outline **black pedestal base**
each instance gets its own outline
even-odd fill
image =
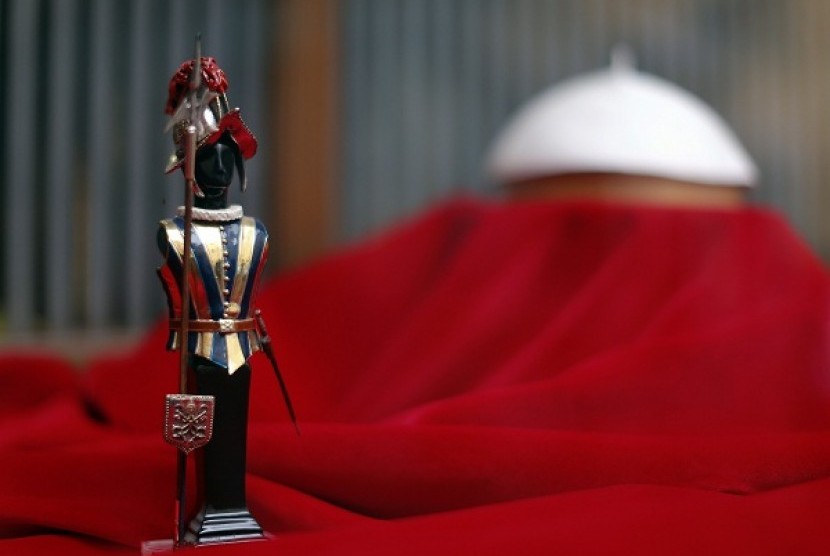
[[[271,539],[275,537],[263,531],[261,527],[246,508],[218,510],[211,508],[204,508],[190,523],[189,528],[181,542],[177,544],[170,540],[155,540],[142,543],[142,556],[154,556],[171,553],[180,549],[195,548],[226,543],[248,542]]]
[[[230,542],[242,540],[250,540],[264,538],[262,528],[246,508],[240,509],[218,510],[208,508],[195,517],[190,524],[189,529],[184,538],[184,542],[188,544],[204,544]]]
[[[181,550],[190,550],[197,549],[201,546],[205,547],[214,546],[226,542],[240,543],[253,542],[257,542],[265,540],[271,540],[276,537],[265,532],[262,537],[237,539],[225,541],[217,541],[213,543],[205,543],[201,545],[186,544],[182,543],[177,546],[172,539],[161,539],[148,541],[144,541],[141,546],[141,556],[160,556],[165,555],[170,556],[174,554],[182,554]]]

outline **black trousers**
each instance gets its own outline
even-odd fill
[[[244,365],[231,374],[225,369],[207,360],[197,357],[191,357],[191,368],[194,375],[197,394],[215,396],[215,408],[212,440],[201,449],[197,474],[202,508],[191,523],[186,540],[190,542],[219,542],[262,537],[262,530],[247,508],[245,483],[248,410],[251,370],[248,365]]]

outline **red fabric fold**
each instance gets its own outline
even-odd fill
[[[259,299],[302,425],[303,435],[293,433],[267,361],[254,357],[249,457],[249,504],[273,540],[205,548],[207,554],[503,554],[507,553],[654,554],[821,554],[829,544],[830,488],[830,281],[823,265],[776,214],[756,207],[733,211],[665,209],[583,203],[496,204],[466,199],[447,203],[398,228],[267,283]],[[165,328],[160,322],[131,353],[98,358],[81,373],[56,358],[8,354],[0,364],[0,554],[135,554],[142,540],[170,537],[175,456],[160,438],[163,395],[175,390],[177,356],[164,352]]]

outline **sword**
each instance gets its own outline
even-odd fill
[[[202,106],[197,94],[201,84],[201,35],[197,34],[195,44],[195,56],[188,93],[168,125],[168,130],[176,123],[186,119],[187,125],[184,133],[185,153],[184,169],[185,185],[182,272],[180,288],[182,317],[179,331],[179,394],[166,395],[164,437],[167,442],[177,447],[177,469],[174,542],[177,546],[181,544],[185,535],[187,495],[186,487],[187,453],[206,444],[211,439],[215,401],[214,396],[196,396],[188,393],[188,349],[190,310],[189,276],[191,267],[192,217],[194,194],[202,196],[195,179],[195,167],[197,131],[196,123]]]
[[[267,330],[261,311],[257,309],[254,314],[257,326],[260,343],[263,351],[269,360],[274,371],[290,418],[297,434],[300,435],[300,429],[285,381],[279,368],[272,347],[272,342]]]

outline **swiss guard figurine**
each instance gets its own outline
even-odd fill
[[[167,348],[180,351],[180,393],[167,396],[165,411],[165,440],[179,448],[174,546],[185,546],[263,538],[263,530],[247,508],[245,483],[247,421],[251,369],[246,361],[262,348],[274,366],[292,421],[296,422],[286,390],[270,348],[270,340],[255,305],[257,288],[268,253],[268,233],[261,222],[244,214],[241,205],[228,205],[228,191],[236,172],[243,192],[246,187],[244,161],[256,153],[257,141],[240,116],[239,109],[230,109],[227,95],[228,79],[213,58],[202,57],[197,37],[196,57],[183,63],[170,81],[167,107],[175,148],[165,172],[169,173],[181,168],[185,177],[185,201],[174,218],[162,220],[156,240],[165,261],[158,271],[168,300],[170,331]],[[187,515],[188,501],[185,477],[188,453],[194,452],[196,460],[196,515]]]

